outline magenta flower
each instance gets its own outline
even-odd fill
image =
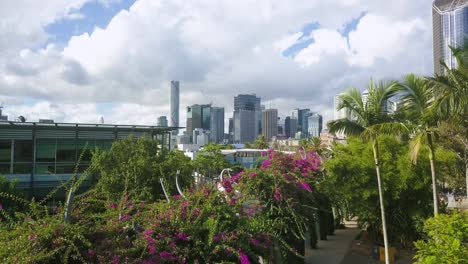
[[[111,203],[110,206],[112,209],[116,209],[117,207],[117,205],[115,203]]]
[[[175,200],[178,200],[182,198],[182,196],[180,195],[174,195],[171,197]]]
[[[308,191],[312,192],[312,190],[308,183],[306,182],[297,182],[297,185],[303,189]]]
[[[267,159],[268,160],[263,161],[261,165],[261,167],[266,168],[270,167],[272,163],[271,161]]]
[[[229,179],[225,179],[222,181],[222,185],[225,189],[225,191],[229,193],[232,192],[232,185]]]
[[[274,193],[274,198],[276,201],[280,201],[281,199],[281,195],[279,189],[280,188],[275,188]]]
[[[88,249],[87,253],[89,254],[87,255],[94,256],[95,255],[94,251],[92,249]]]
[[[181,233],[177,235],[177,238],[183,241],[188,241],[188,237],[187,234],[183,233]]]
[[[250,264],[250,262],[248,257],[240,248],[239,251],[239,258],[240,264]]]
[[[252,240],[252,244],[256,246],[259,246],[260,245],[260,241],[254,238]]]
[[[235,198],[231,198],[229,202],[229,205],[235,205],[237,200]]]
[[[30,241],[34,241],[35,239],[35,235],[34,234],[30,234],[28,237],[29,242]]]
[[[149,253],[150,255],[154,255],[156,252],[155,248],[153,248],[155,247],[150,245],[149,248]]]
[[[119,218],[120,221],[123,221],[128,219],[132,217],[131,216],[124,214],[125,215],[121,215]]]
[[[119,264],[120,263],[120,259],[119,256],[115,255],[114,256],[112,260],[112,264]]]
[[[175,259],[172,253],[165,251],[163,252],[161,252],[160,255],[161,258],[169,260],[173,260]]]
[[[249,173],[249,177],[251,178],[255,177],[256,173],[252,171],[252,172]]]

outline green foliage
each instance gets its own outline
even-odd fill
[[[221,152],[221,146],[216,144],[211,143],[204,146],[204,148],[198,152],[193,162],[194,168],[198,170],[203,176],[212,178],[219,175],[222,170],[231,166],[224,156]]]
[[[168,152],[161,150],[157,141],[143,137],[137,139],[131,137],[114,142],[110,150],[106,151],[98,150],[94,153],[91,164],[90,169],[96,176],[96,188],[107,195],[110,200],[114,200],[119,199],[122,195],[131,193],[134,199],[146,201],[152,201],[164,198],[159,179],[162,178],[166,183],[166,187],[170,190],[171,194],[175,194],[175,178],[177,170],[181,171],[179,179],[182,186],[186,187],[190,184],[192,167],[190,159],[181,152],[177,151]]]
[[[255,149],[267,149],[269,148],[269,144],[264,134],[260,134],[254,142],[253,141],[252,147]]]
[[[431,218],[426,221],[424,225],[424,231],[426,235],[425,239],[417,241],[415,244],[418,250],[416,255],[417,263],[423,264],[444,264],[455,263],[464,264],[468,263],[468,214],[456,212],[448,215],[442,214],[437,217]]]
[[[416,166],[411,163],[408,157],[408,146],[394,138],[389,136],[380,136],[379,141],[381,152],[382,179],[384,190],[384,201],[385,205],[389,240],[406,246],[419,237],[420,230],[417,229],[421,221],[430,215],[431,209],[429,202],[431,197],[430,178],[428,160],[423,156]],[[325,165],[328,175],[323,185],[326,192],[332,197],[340,197],[344,202],[347,212],[358,217],[361,224],[368,227],[368,231],[376,239],[380,239],[381,230],[381,215],[379,210],[378,193],[376,188],[377,184],[373,159],[372,147],[356,138],[350,138],[347,145],[335,145],[333,151],[334,158],[326,161]]]

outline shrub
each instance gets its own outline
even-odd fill
[[[418,251],[415,257],[417,259],[417,263],[432,264],[456,263],[461,264],[468,263],[468,214],[456,212],[448,215],[444,214],[429,219],[425,222],[424,229],[426,235],[426,239],[415,242]]]

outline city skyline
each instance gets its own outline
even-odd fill
[[[257,94],[268,108],[276,108],[282,120],[294,108],[308,108],[322,113],[325,122],[333,118],[333,96],[351,86],[363,89],[371,76],[377,79],[400,78],[403,73],[410,72],[429,74],[432,70],[432,3],[372,1],[338,1],[324,5],[319,1],[298,1],[274,5],[269,2],[254,4],[245,10],[242,2],[219,1],[216,7],[226,10],[224,17],[217,21],[214,2],[206,1],[206,5],[178,1],[173,5],[144,0],[134,1],[63,1],[54,0],[46,11],[40,4],[0,3],[0,11],[11,30],[0,32],[0,37],[10,41],[0,44],[0,101],[5,105],[4,114],[14,119],[21,114],[32,121],[44,118],[64,122],[95,123],[103,115],[107,123],[126,124],[154,124],[157,116],[170,116],[170,80],[179,80],[181,85],[179,126],[185,127],[186,114],[183,110],[189,105],[214,103],[225,108],[225,129],[233,111],[231,100],[237,94]],[[179,28],[170,26],[162,27],[166,18],[182,21]],[[197,16],[186,22],[181,14],[190,9]],[[335,14],[332,19],[324,14],[329,11]],[[161,16],[147,16],[148,12],[161,14]],[[25,16],[12,16],[19,11]],[[17,25],[23,25],[24,30],[18,30]],[[405,58],[404,65],[397,64]]]

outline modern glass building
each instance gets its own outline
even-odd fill
[[[234,98],[234,142],[240,143],[251,142],[256,139],[259,133],[261,133],[261,122],[262,116],[261,103],[261,99],[254,94],[240,94]]]
[[[449,46],[458,47],[463,45],[468,33],[468,0],[435,0],[433,3],[433,43],[434,65],[434,72],[439,75],[444,74],[444,68],[440,62],[443,62],[450,68],[458,67],[456,61],[450,50]]]
[[[119,125],[60,123],[12,122],[0,122],[0,174],[5,176],[9,179],[18,181],[17,187],[32,196],[41,197],[71,178],[77,168],[78,173],[82,172],[89,166],[94,149],[109,149],[114,141],[131,136],[152,138],[161,142],[161,148],[169,149],[170,133],[175,129],[167,127]]]
[[[298,123],[296,118],[294,117],[287,116],[285,119],[285,131],[284,131],[288,139],[289,138],[294,138],[297,131],[297,125]]]
[[[321,115],[317,113],[313,113],[309,116],[308,121],[308,132],[310,137],[320,137],[320,136],[322,129],[323,123],[323,119]]]
[[[174,127],[178,127],[179,125],[179,109],[180,89],[180,85],[179,81],[171,81],[170,102],[170,111],[171,109],[170,117],[170,126]],[[178,130],[174,130],[173,132],[174,136],[178,134]]]
[[[224,121],[224,107],[212,107],[211,110],[211,121],[210,128],[211,126],[210,133],[211,141],[218,143],[222,143],[224,139],[224,126],[225,128]]]
[[[278,134],[278,110],[276,109],[267,109],[262,112],[262,133],[265,137],[267,141],[271,141],[272,137],[276,137]]]
[[[192,135],[195,128],[201,128],[205,130],[210,130],[211,126],[211,105],[200,105],[196,104],[191,106],[187,107],[187,125],[186,132],[188,135]],[[192,138],[192,143],[193,141],[193,136]]]

